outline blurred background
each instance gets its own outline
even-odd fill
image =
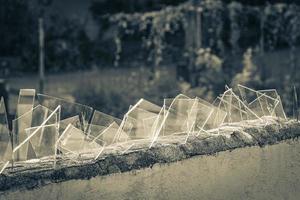
[[[105,113],[120,117],[141,97],[161,105],[164,97],[173,97],[180,93],[192,96],[198,96],[210,101],[223,92],[225,84],[234,87],[239,83],[257,89],[276,88],[281,96],[286,111],[290,116],[293,112],[300,85],[298,51],[300,40],[300,4],[295,0],[270,1],[250,0],[129,0],[0,0],[0,95],[4,96],[8,105],[9,113],[13,115],[16,107],[19,88],[34,88],[40,92],[89,105]]]

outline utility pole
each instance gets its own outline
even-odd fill
[[[196,5],[195,12],[196,10],[196,50],[199,50],[201,48],[202,44],[202,24],[201,20],[202,8],[200,6]]]
[[[44,33],[43,22],[43,18],[39,18],[39,93],[43,93],[44,91],[45,74],[44,57]]]

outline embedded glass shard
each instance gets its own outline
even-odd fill
[[[151,148],[158,139],[160,133],[162,129],[166,119],[165,116],[165,106],[163,106],[155,119],[154,123],[150,125],[147,125],[150,127],[151,125],[151,142],[149,148]]]
[[[70,123],[57,141],[56,145],[57,149],[61,151],[62,153],[67,155],[71,155],[71,157],[77,157],[81,155],[82,154],[87,153],[92,154],[94,158],[98,158],[102,151],[103,151],[105,144],[103,141],[101,146],[101,142],[95,140],[95,138],[91,138],[84,134],[84,132],[71,124]]]
[[[88,123],[91,117],[93,112],[93,108],[88,106],[73,102],[68,101],[64,99],[59,98],[43,94],[37,94],[38,100],[40,104],[48,108],[53,110],[54,109],[58,106],[60,105],[61,107],[61,114],[60,118],[63,120],[72,117],[79,115],[81,126],[81,129],[85,131],[85,130],[88,126]]]
[[[213,105],[209,105],[209,103],[199,98],[196,98],[195,106],[191,112],[191,115],[195,115],[193,116],[194,118],[195,124],[193,127],[193,132],[195,132],[197,136],[198,135],[202,132],[206,132],[208,130],[212,128],[213,119],[212,119],[214,111],[216,111],[216,110]]]
[[[22,160],[27,160],[32,158],[36,158],[36,156],[32,146],[28,138],[31,138],[32,136],[28,137],[27,133],[26,132],[27,129],[33,127],[39,127],[34,131],[31,133],[34,135],[33,133],[37,133],[42,128],[39,126],[51,125],[56,124],[58,123],[59,113],[57,109],[59,108],[56,108],[54,112],[45,107],[40,105],[38,105],[32,109],[16,119],[12,121],[12,134],[14,138],[15,138],[13,148],[14,146],[14,159],[15,161]]]
[[[9,132],[7,116],[4,100],[2,96],[0,103],[0,175],[8,165],[11,160],[12,156],[12,149],[11,138]]]
[[[202,99],[198,98],[198,100],[201,104],[206,105],[206,108],[210,107],[213,110],[204,127],[205,130],[215,129],[221,126],[224,122],[227,115],[227,113],[225,111],[218,107],[218,104],[216,107],[214,103],[212,104]]]
[[[192,99],[184,95],[180,94],[174,98],[164,99],[164,105],[158,114],[154,124],[152,126],[155,131],[153,131],[153,137],[150,146],[151,148],[156,140],[162,140],[166,136],[175,135],[180,136],[176,138],[181,142],[186,142],[189,136],[193,131],[197,117],[197,99]]]
[[[160,111],[161,111],[161,107],[144,99],[140,99],[135,105],[130,107],[129,111],[125,114],[119,129],[117,139],[118,140],[123,137],[129,136],[129,140],[150,139],[151,139],[153,135],[151,131],[147,128],[152,127],[152,123],[154,123],[155,119]]]
[[[275,105],[274,106],[275,107],[272,111],[272,115],[274,113],[277,117],[287,120],[287,118],[284,110],[283,107],[280,95],[279,95],[275,89],[269,89],[267,90],[258,90],[258,92],[259,92],[270,97],[272,97],[272,98],[277,100],[277,102],[278,103],[274,102]],[[270,111],[270,107],[272,107],[272,106],[268,106],[268,107]]]
[[[100,142],[101,145],[103,142],[108,146],[112,144],[116,143],[116,139],[115,139],[118,132],[120,128],[119,124],[115,123],[117,122],[112,122],[109,126],[101,131],[100,134],[93,139],[94,141],[99,142],[100,140],[101,144]],[[122,135],[121,133],[119,139],[118,137],[118,142],[125,142],[129,139],[125,132]]]
[[[33,89],[20,89],[19,93],[16,116],[17,118],[28,112],[33,109],[34,105],[35,97],[35,90]],[[25,140],[26,136],[25,132],[18,134],[16,133],[18,132],[14,132],[12,136],[13,138],[13,144],[14,146],[18,144],[18,141],[22,141]],[[32,117],[28,115],[26,118],[20,118],[20,120],[18,120],[18,126],[20,129],[24,129],[29,127],[21,127],[25,124],[31,124]]]
[[[165,112],[165,118],[166,118],[160,135],[162,136],[166,136],[176,134],[189,134],[191,131],[193,127],[195,122],[195,118],[190,116],[192,116],[193,109],[196,107],[197,103],[197,99],[192,99],[184,95],[181,94],[172,99],[166,99],[164,100]]]
[[[71,124],[77,128],[82,130],[83,128],[81,126],[79,115],[75,115],[77,116],[70,117],[59,121],[59,134],[61,135],[68,125]]]
[[[244,103],[255,113],[260,117],[265,116],[266,114],[262,105],[261,102],[263,99],[262,95],[261,98],[257,92],[257,91],[251,89],[241,85],[238,85],[238,89],[241,97]]]
[[[26,129],[27,138],[28,137],[30,137],[29,142],[31,145],[35,154],[36,158],[40,158],[42,157],[55,155],[56,148],[55,147],[56,142],[58,138],[58,123],[56,124],[46,125],[39,127],[34,127]]]
[[[29,111],[34,107],[35,95],[35,90],[33,89],[20,89],[19,94],[17,108],[17,117],[18,117]]]
[[[121,124],[122,120],[96,110],[95,110],[92,117],[91,121],[89,125],[88,135],[95,138],[96,137],[100,134],[112,124],[116,124],[112,126],[114,127],[118,126]],[[113,134],[114,135],[117,133]]]
[[[225,122],[229,123],[238,122],[245,120],[260,119],[260,117],[245,104],[232,90],[230,87],[229,89],[224,92],[221,98],[219,96],[215,102],[219,107],[222,110],[226,111],[226,117]]]
[[[257,115],[261,117],[264,116],[271,116],[275,117],[276,116],[285,119],[287,119],[282,105],[281,99],[276,90],[272,89],[268,90],[259,90],[257,91],[255,90],[242,85],[238,85],[239,90],[244,101],[248,106],[250,109],[254,111]]]

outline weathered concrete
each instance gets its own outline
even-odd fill
[[[28,199],[32,200],[49,199],[78,200],[87,199],[112,199],[116,200],[121,199],[205,199],[213,200],[222,199],[247,199],[298,200],[300,195],[299,185],[300,181],[300,140],[288,140],[275,145],[268,145],[264,147],[255,146],[251,147],[240,148],[230,151],[221,152],[215,155],[203,155],[168,164],[157,164],[152,167],[135,171],[106,176],[99,176],[86,180],[71,180],[55,184],[51,184],[31,190],[9,192],[0,197],[0,199]]]
[[[8,169],[0,178],[0,188],[5,198],[10,196],[9,194],[13,195],[23,194],[22,190],[27,189],[33,189],[35,190],[25,192],[30,196],[34,191],[38,194],[43,194],[44,188],[50,188],[57,193],[57,187],[64,187],[76,189],[77,187],[83,191],[87,190],[77,184],[93,184],[95,180],[100,180],[98,176],[108,175],[109,174],[129,171],[148,167],[152,167],[157,163],[169,163],[185,159],[193,156],[200,155],[215,154],[218,152],[249,146],[263,146],[270,144],[274,144],[284,140],[297,138],[300,134],[300,123],[291,121],[282,123],[273,121],[269,125],[265,125],[254,122],[249,123],[246,128],[241,129],[239,124],[230,126],[234,128],[224,128],[225,131],[219,135],[203,135],[200,137],[190,137],[189,141],[185,144],[158,144],[153,148],[149,149],[142,144],[139,145],[134,149],[124,155],[119,155],[116,153],[106,152],[98,161],[92,161],[88,159],[81,159],[79,163],[74,162],[63,158],[59,161],[58,168],[53,171],[51,164],[46,160],[42,162],[26,164],[26,163],[19,164],[17,168],[13,170]],[[244,166],[247,162],[247,155],[244,162],[239,156],[239,165]],[[193,175],[183,173],[181,178],[183,179]],[[238,160],[230,153],[232,160]],[[71,193],[68,189],[60,192]],[[206,156],[208,159],[214,156]],[[65,183],[53,184],[58,182],[63,182]],[[41,188],[39,186],[49,185]],[[191,170],[188,166],[186,170]],[[99,187],[103,187],[100,182]],[[255,147],[257,150],[262,148]],[[259,157],[255,159],[263,159]],[[217,166],[213,169],[217,170]],[[115,184],[119,184],[117,180]],[[152,183],[156,185],[156,181]],[[116,187],[112,184],[111,187]],[[170,143],[172,139],[167,142]]]

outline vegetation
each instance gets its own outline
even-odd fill
[[[128,67],[146,66],[146,73],[143,81],[139,82],[133,79],[136,84],[122,90],[99,86],[95,84],[81,87],[87,87],[91,89],[81,89],[82,93],[76,93],[76,98],[82,100],[98,99],[102,96],[101,102],[89,102],[100,107],[120,107],[116,99],[122,99],[120,104],[127,106],[139,97],[149,98],[155,100],[154,96],[170,95],[178,91],[210,99],[219,94],[225,84],[231,84],[241,83],[258,88],[264,87],[275,87],[283,94],[285,104],[289,109],[292,105],[291,90],[293,86],[300,88],[300,81],[298,77],[297,49],[300,33],[300,7],[292,2],[272,4],[263,4],[258,1],[220,1],[216,0],[192,1],[178,0],[174,1],[162,0],[156,5],[141,4],[135,3],[130,5],[118,0],[113,1],[94,1],[91,5],[90,10],[101,31],[95,40],[90,39],[84,29],[84,22],[73,19],[63,19],[56,16],[46,16],[42,13],[52,3],[39,3],[33,7],[28,1],[18,0],[4,0],[5,6],[1,7],[0,22],[1,31],[0,35],[5,39],[0,45],[0,55],[4,57],[18,57],[22,59],[22,64],[9,69],[12,74],[37,71],[37,17],[44,17],[48,19],[45,25],[46,39],[46,72],[57,72],[83,70],[89,70],[93,68],[117,68],[128,69]],[[269,74],[273,66],[266,66],[265,56],[288,48],[289,54],[283,58],[286,60],[284,73],[278,75],[279,81]],[[171,78],[169,74],[163,74],[162,67],[177,68],[177,75]],[[107,112],[119,113],[108,109]],[[128,109],[120,108],[120,112]],[[125,97],[129,92],[131,97]],[[139,92],[134,92],[137,87]]]

